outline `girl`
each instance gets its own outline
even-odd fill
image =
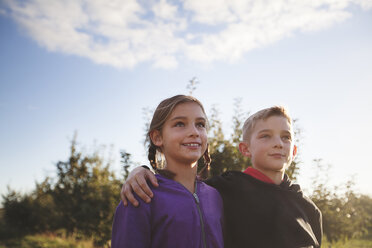
[[[198,100],[190,96],[178,95],[161,101],[154,113],[147,136],[149,143],[148,158],[152,167],[156,172],[159,186],[152,189],[156,197],[147,205],[142,201],[138,208],[131,205],[124,207],[122,201],[117,208],[114,219],[112,234],[112,247],[133,247],[138,248],[147,247],[170,248],[203,248],[210,247],[223,248],[222,225],[222,200],[218,192],[213,188],[205,184],[197,179],[197,162],[203,155],[206,163],[206,170],[209,165],[210,159],[207,147],[207,133],[206,129],[207,119],[203,106]],[[161,166],[158,160],[158,153],[165,157],[165,165]]]

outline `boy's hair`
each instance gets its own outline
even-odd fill
[[[172,172],[159,168],[158,162],[156,158],[156,153],[157,151],[161,152],[160,148],[155,145],[152,141],[150,136],[153,131],[157,130],[161,133],[164,124],[173,111],[177,105],[184,103],[194,103],[198,104],[201,108],[205,116],[206,116],[204,108],[200,101],[195,98],[191,96],[181,95],[178,95],[171,97],[164,100],[159,104],[154,113],[150,124],[149,129],[146,135],[146,139],[149,143],[148,150],[148,158],[153,169],[157,172],[171,178],[175,176]],[[204,153],[203,157],[205,161],[205,165],[201,172],[203,173],[202,177],[205,177],[209,167],[211,160],[208,147]]]
[[[292,120],[286,108],[282,106],[272,106],[274,107],[267,108],[259,111],[249,117],[245,122],[243,126],[243,141],[249,142],[254,128],[256,123],[260,120],[265,120],[270,117],[273,116],[281,116],[285,118],[286,118],[290,125],[292,125]]]

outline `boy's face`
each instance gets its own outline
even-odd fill
[[[241,143],[239,148],[243,155],[251,158],[252,166],[264,173],[280,172],[284,172],[286,168],[290,165],[296,153],[296,148],[293,144],[293,132],[291,126],[285,117],[279,116],[272,116],[264,120],[259,120],[255,125],[249,141]]]

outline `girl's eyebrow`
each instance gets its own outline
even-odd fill
[[[170,120],[170,121],[179,120],[184,120],[188,118],[185,116],[177,116],[171,119]],[[195,119],[199,121],[200,120],[206,121],[206,118],[202,117],[198,117]]]
[[[170,120],[170,121],[182,119],[187,119],[187,117],[183,116],[177,116],[171,119]]]

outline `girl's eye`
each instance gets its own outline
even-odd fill
[[[267,134],[264,134],[259,137],[261,138],[267,138],[271,137]]]
[[[177,122],[175,125],[175,127],[183,127],[184,125],[184,123],[182,122]]]
[[[282,138],[285,140],[291,140],[291,136],[287,135],[289,136],[283,136]]]

